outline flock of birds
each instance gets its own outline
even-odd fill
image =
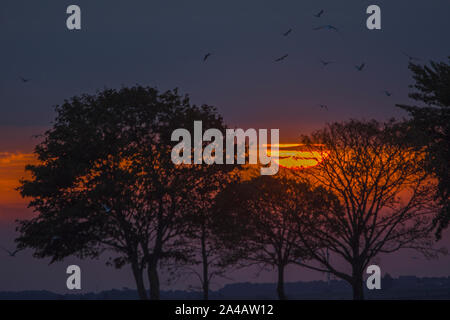
[[[336,26],[328,24],[324,24],[326,25],[321,25],[313,28],[314,31],[323,30],[327,30],[335,32],[341,32]],[[421,59],[417,57],[412,56],[403,51],[402,50],[402,54],[406,56],[410,62],[417,61],[421,61]],[[366,63],[362,62],[361,64],[355,65],[355,69],[359,72],[361,72],[366,68]],[[336,61],[327,61],[321,59],[320,62],[324,68],[331,64],[336,63]],[[288,58],[289,54],[285,54],[273,60],[276,62],[280,62]],[[320,11],[312,15],[317,18],[321,18],[325,11],[326,10],[322,9]],[[210,51],[203,56],[203,62],[205,62],[213,55]],[[392,91],[384,90],[380,92],[383,93],[386,97],[390,97],[393,95]],[[289,28],[288,30],[282,33],[282,36],[287,37],[292,33],[293,29]],[[318,104],[317,106],[324,110],[328,110],[328,106],[323,104]]]
[[[324,24],[313,28],[314,31],[325,30],[336,32],[341,32],[336,26],[328,24]],[[402,54],[406,56],[410,62],[417,61],[421,61],[421,59],[417,57],[410,55],[402,50]],[[354,66],[358,72],[362,72],[366,67],[366,63],[362,61],[362,63]],[[320,59],[320,62],[324,68],[328,66],[328,65],[336,63],[336,61],[329,61]],[[289,57],[289,54],[285,54],[273,60],[276,62],[281,62],[285,60]],[[322,9],[315,14],[312,15],[317,18],[321,18],[325,11],[326,10]],[[214,54],[208,51],[203,57],[203,62],[205,62]],[[290,28],[281,34],[282,36],[286,37],[290,35],[294,29]],[[19,78],[21,82],[26,83],[30,82],[32,79],[20,76]],[[387,97],[391,97],[393,94],[392,92],[387,90],[380,91]],[[324,104],[318,104],[317,106],[324,110],[328,110],[328,106]]]
[[[331,30],[338,32],[339,30],[335,26],[331,25],[324,25],[316,27],[312,30],[320,30],[324,29]],[[288,57],[288,53],[274,60],[275,62],[279,62],[284,60]],[[321,9],[318,13],[313,15],[317,18],[319,18],[325,13],[324,9]],[[282,36],[287,37],[288,35],[292,33],[293,29],[289,28],[288,30],[282,33]],[[212,54],[213,53],[209,52],[203,56],[203,62],[206,62],[208,59]],[[331,63],[332,62],[327,62],[323,61],[324,65]]]

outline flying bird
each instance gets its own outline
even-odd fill
[[[389,97],[392,96],[392,92],[390,92],[386,90],[384,90],[383,93],[387,96]]]
[[[213,54],[209,53],[208,53],[204,56],[203,61],[203,62],[207,62],[205,61]]]
[[[321,16],[324,12],[323,8],[322,10],[321,10],[316,14],[314,14],[315,17],[320,18]]]
[[[21,249],[16,249],[15,251],[11,251],[3,247],[0,247],[2,249],[6,252],[7,252],[10,257],[15,257],[16,255],[20,250]]]
[[[19,77],[22,82],[26,83],[30,81],[32,79],[28,79],[21,77]]]
[[[320,30],[325,29],[334,31],[338,32],[339,31],[338,28],[332,25],[322,25],[324,26],[320,26],[313,29],[314,30]]]
[[[286,54],[276,59],[275,62],[279,62],[287,58],[288,56],[288,54]]]
[[[336,62],[334,61],[330,61],[320,60],[320,62],[321,62],[323,66],[328,66],[326,65]]]
[[[290,29],[283,33],[283,36],[288,36],[292,31],[291,27]]]
[[[323,104],[319,104],[318,106],[323,109],[327,110],[328,112],[328,106]]]
[[[358,65],[354,67],[359,71],[362,71],[364,69],[365,65],[365,63],[362,63],[362,64],[358,66]]]
[[[417,61],[421,61],[421,59],[417,57],[412,56],[407,53],[403,51],[401,52],[411,61],[415,61],[413,60]]]

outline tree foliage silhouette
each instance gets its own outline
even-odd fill
[[[440,239],[442,230],[447,227],[450,221],[450,64],[443,62],[432,62],[428,65],[421,65],[410,63],[408,68],[412,71],[415,84],[409,87],[416,90],[408,95],[409,97],[426,105],[422,106],[397,105],[408,112],[412,119],[408,122],[409,128],[409,141],[410,145],[426,150],[427,156],[426,168],[438,178],[439,182],[439,186],[437,196],[441,204],[441,208],[436,218],[436,222],[438,226],[436,235]]]
[[[227,274],[232,265],[223,258],[226,253],[226,249],[214,231],[214,225],[215,221],[223,219],[215,209],[216,197],[227,185],[236,180],[237,174],[232,171],[236,169],[235,165],[220,166],[194,166],[195,170],[191,176],[193,182],[190,185],[190,191],[186,196],[186,202],[190,205],[184,217],[188,227],[185,238],[189,240],[186,249],[191,253],[189,261],[183,261],[182,265],[174,264],[171,268],[171,272],[177,276],[187,276],[194,275],[199,281],[201,285],[200,289],[203,293],[203,299],[208,301],[211,285],[216,278],[228,278]],[[223,137],[223,143],[225,146],[225,137]],[[190,288],[197,288],[195,285]],[[205,147],[208,142],[204,142]]]
[[[200,175],[213,166],[175,166],[171,160],[171,133],[177,128],[185,128],[193,132],[193,120],[202,120],[204,129],[225,127],[222,120],[213,107],[191,105],[188,97],[179,95],[177,90],[160,93],[154,88],[137,86],[118,90],[107,89],[92,95],[84,95],[72,98],[56,108],[57,116],[52,128],[45,133],[43,142],[35,147],[40,164],[27,166],[32,178],[21,182],[20,192],[22,196],[31,198],[29,205],[38,214],[31,219],[19,221],[18,229],[20,236],[16,239],[19,248],[29,247],[34,249],[34,256],[39,258],[50,257],[52,262],[61,260],[70,255],[75,255],[81,258],[96,257],[105,251],[112,253],[110,263],[119,268],[129,263],[135,278],[140,298],[144,299],[148,297],[143,275],[146,271],[150,286],[150,299],[159,299],[160,284],[158,270],[162,261],[188,262],[190,255],[187,233],[190,224],[184,217],[192,204],[188,196]]]
[[[316,190],[306,183],[283,177],[259,176],[250,180],[234,181],[218,196],[217,203],[218,219],[216,223],[216,232],[221,238],[227,249],[227,258],[244,266],[252,265],[273,268],[277,271],[277,293],[280,300],[287,299],[284,287],[284,274],[286,266],[297,263],[299,259],[306,260],[310,252],[302,249],[298,232],[292,228],[293,222],[301,222],[305,216],[309,216],[308,221],[314,221],[316,211],[327,210],[331,202],[322,196],[320,202],[315,202],[313,207],[311,200],[317,198],[325,190]],[[307,238],[306,232],[303,237]],[[310,246],[313,241],[309,241]]]

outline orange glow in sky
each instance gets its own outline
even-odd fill
[[[279,158],[274,160],[282,167],[290,169],[302,169],[315,166],[321,162],[328,154],[323,151],[312,151],[308,149],[307,150],[303,144],[279,144]],[[268,155],[271,156],[271,152],[269,148]]]
[[[25,166],[29,164],[35,164],[37,161],[35,155],[31,153],[7,152],[0,152],[0,220],[3,220],[18,217],[12,217],[11,214],[18,209],[25,209],[28,203],[29,199],[23,199],[16,189],[19,185],[20,178],[29,178],[29,174],[25,170]],[[314,151],[306,150],[302,144],[279,144],[279,157],[274,160],[282,167],[290,169],[300,169],[314,166],[321,162],[327,155],[320,151]],[[271,153],[269,148],[268,155],[270,156]]]
[[[21,178],[28,177],[28,175],[25,171],[25,165],[36,163],[36,160],[34,155],[30,153],[20,153],[0,152],[0,220],[6,220],[18,217],[14,214],[19,209],[25,209],[29,199],[23,199],[17,190],[15,190],[19,185],[19,181]]]

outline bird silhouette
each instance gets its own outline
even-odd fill
[[[362,64],[358,66],[358,65],[354,67],[359,71],[362,71],[364,69],[365,65],[365,63],[362,63]]]
[[[19,77],[22,82],[26,83],[30,81],[32,79],[28,79],[21,77]]]
[[[207,55],[206,53],[203,59],[203,62],[207,62],[206,61],[212,54],[211,53],[207,53]]]
[[[276,59],[275,58],[275,62],[279,62],[287,58],[288,56],[288,54],[286,54],[282,56]]]
[[[390,92],[386,90],[384,90],[383,93],[387,96],[389,97],[392,96],[392,92]]]
[[[338,32],[339,30],[338,28],[332,25],[324,25],[322,26],[317,27],[312,29],[315,30],[321,30],[323,29],[330,30]]]
[[[412,56],[407,53],[403,51],[401,52],[411,61],[415,61],[413,60],[417,61],[421,61],[421,59],[417,57]]]
[[[328,112],[328,106],[323,104],[319,104],[318,106],[323,109],[327,110]]]
[[[321,10],[316,14],[314,14],[315,17],[320,18],[321,16],[324,12],[323,8],[322,10]]]
[[[16,255],[20,250],[21,249],[16,249],[15,251],[11,251],[3,247],[0,247],[2,249],[6,252],[7,252],[10,257],[15,257]]]
[[[324,67],[325,66],[326,66],[330,64],[336,62],[334,61],[330,61],[320,60],[320,61]]]
[[[291,27],[290,29],[283,33],[283,36],[288,36],[292,31]]]
[[[102,205],[106,212],[107,213],[109,213],[111,211],[111,207],[110,209],[107,205],[104,204]]]

